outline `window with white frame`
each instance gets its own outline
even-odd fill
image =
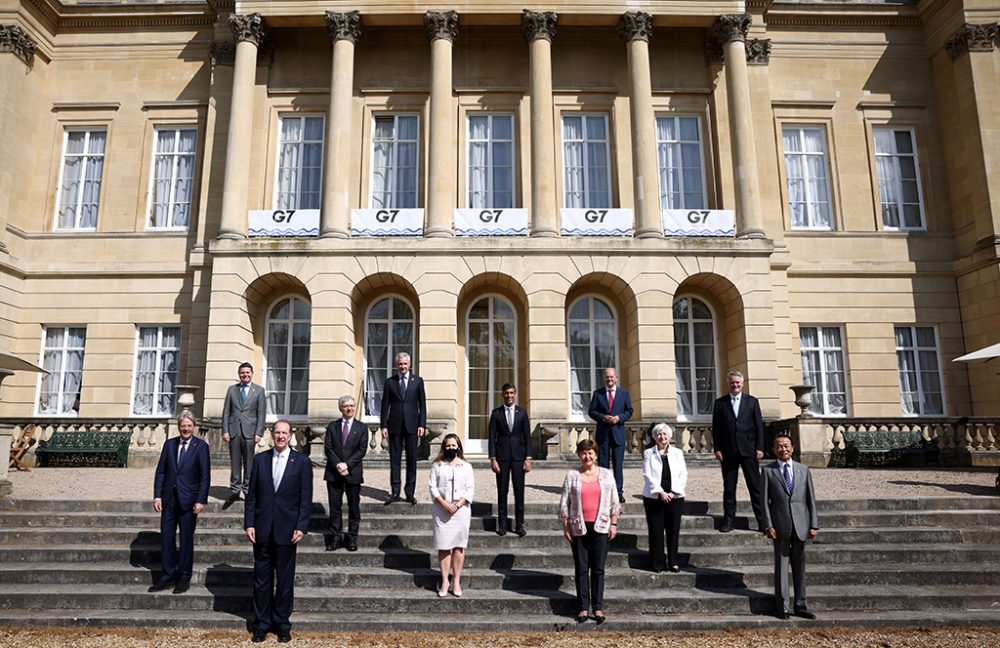
[[[902,413],[906,415],[941,415],[945,414],[943,388],[936,329],[932,327],[908,326],[895,326],[896,352],[900,385]]]
[[[660,205],[662,209],[703,209],[707,207],[700,128],[700,120],[693,116],[669,116],[661,115],[656,117],[656,130],[659,176]]]
[[[488,439],[488,425],[491,412],[496,403],[502,400],[502,385],[506,383],[516,384],[517,351],[516,314],[510,303],[500,297],[490,296],[477,300],[470,309],[467,317],[466,342],[468,412],[467,439],[471,441]]]
[[[925,227],[923,215],[921,186],[919,180],[917,154],[912,130],[883,127],[875,127],[873,131],[877,174],[883,225],[886,230],[919,230]]]
[[[499,209],[514,207],[514,168],[513,115],[473,114],[468,117],[469,158],[468,165],[468,204],[470,208]]]
[[[419,154],[419,118],[415,115],[384,115],[374,117],[371,196],[371,207],[380,209],[417,207],[418,160]]]
[[[832,230],[832,214],[825,129],[819,126],[784,126],[782,130],[784,149],[785,170],[787,178],[788,198],[791,217],[791,228],[796,229]]]
[[[799,326],[800,352],[802,368],[803,383],[814,386],[810,411],[818,415],[837,416],[847,415],[847,397],[844,352],[841,326]]]
[[[280,138],[278,147],[277,183],[275,195],[275,209],[285,210],[300,209],[319,209],[321,201],[324,134],[324,116],[302,116],[282,115],[280,119]]]
[[[139,416],[173,416],[175,412],[175,388],[177,383],[180,348],[180,327],[170,326],[138,326],[137,331],[136,356],[134,370],[132,414]]]
[[[411,368],[416,366],[415,349],[415,339],[416,323],[413,309],[405,300],[398,296],[390,296],[377,300],[368,311],[365,322],[365,372],[364,415],[377,418],[380,414],[382,397],[385,381],[395,372],[395,358],[398,353],[405,352],[411,356]]]
[[[158,127],[155,131],[155,150],[152,165],[148,228],[153,229],[184,229],[189,227],[193,197],[195,159],[197,142],[197,128],[190,126],[180,127]]]
[[[311,336],[311,305],[299,296],[280,299],[268,312],[265,341],[266,385],[268,401],[268,415],[271,419],[283,417],[297,419],[306,418],[308,410],[309,363]]]
[[[590,296],[578,299],[569,308],[567,329],[570,364],[570,400],[571,414],[576,417],[586,417],[593,391],[604,383],[602,379],[604,369],[617,366],[617,350],[618,342],[616,317],[610,306],[604,300]]]
[[[610,179],[609,139],[607,117],[602,115],[563,115],[562,120],[563,131],[564,203],[565,208],[611,208]]]
[[[65,129],[64,136],[62,165],[60,175],[56,221],[56,228],[62,230],[85,229],[95,229],[97,224],[107,132],[105,128],[83,129]]]
[[[674,302],[673,309],[674,347],[678,414],[683,417],[710,417],[717,391],[716,372],[716,337],[714,316],[708,305],[696,298],[682,297]]]
[[[37,405],[37,414],[54,416],[67,415],[71,416],[79,413],[86,331],[85,327],[45,327],[43,331],[42,367],[47,373],[40,378]]]

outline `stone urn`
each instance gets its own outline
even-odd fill
[[[815,390],[815,386],[802,384],[803,385],[794,385],[789,388],[795,393],[795,403],[801,410],[799,416],[804,417],[813,417],[812,413],[808,411],[809,407],[813,404],[812,392]]]

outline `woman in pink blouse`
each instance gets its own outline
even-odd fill
[[[576,618],[578,623],[587,622],[591,608],[598,625],[607,620],[603,608],[604,577],[608,543],[616,536],[618,519],[621,510],[614,476],[610,470],[598,467],[596,462],[598,446],[592,439],[582,439],[577,446],[577,454],[580,460],[580,467],[568,472],[563,485],[559,514],[562,523],[564,537],[571,543],[575,566],[575,578],[579,613]]]

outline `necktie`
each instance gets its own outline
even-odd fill
[[[513,432],[514,409],[509,407],[506,408],[507,412],[506,419],[507,417],[508,428]]]
[[[188,441],[182,441],[178,455],[178,465],[185,456],[187,449],[188,445]]]
[[[401,378],[401,393],[405,395],[406,390],[407,386],[407,375],[404,374]]]
[[[274,490],[277,491],[280,484],[283,473],[284,466],[283,461],[283,455],[280,453],[275,453],[275,459],[273,471]]]
[[[241,386],[240,395],[241,404],[245,403],[247,395],[247,389],[246,385]]]
[[[733,410],[735,415],[738,415],[739,411],[739,398],[737,397],[732,397],[732,404]]]
[[[614,391],[610,389],[608,391],[609,411],[613,409],[614,397]]]
[[[783,473],[784,479],[787,489],[790,494],[793,492],[793,485],[792,478],[789,467],[789,463],[785,463],[783,469]]]
[[[350,427],[346,418],[343,422],[342,431],[342,445],[345,446],[350,432]]]

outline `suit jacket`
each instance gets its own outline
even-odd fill
[[[763,513],[761,527],[765,529],[773,527],[781,540],[796,537],[801,541],[806,541],[809,529],[819,529],[819,524],[813,485],[810,471],[807,467],[797,462],[791,462],[792,469],[793,491],[790,495],[781,470],[781,464],[777,461],[764,467],[762,481]]]
[[[263,435],[266,413],[266,395],[264,389],[255,383],[250,383],[248,393],[244,403],[240,403],[240,389],[243,383],[238,383],[228,388],[224,404],[222,419],[222,430],[233,438],[242,437],[248,439]]]
[[[313,482],[312,467],[309,457],[291,449],[279,487],[275,492],[272,475],[272,465],[274,449],[255,455],[250,479],[249,490],[246,496],[244,518],[244,528],[255,528],[257,542],[265,542],[271,537],[277,545],[291,545],[293,531],[298,530],[304,533],[308,531],[312,505],[312,486]]]
[[[712,435],[714,450],[722,452],[724,457],[734,456],[751,457],[758,451],[764,452],[764,424],[758,400],[745,392],[740,399],[740,407],[738,416],[734,414],[729,393],[713,402]]]
[[[488,426],[488,455],[490,459],[509,461],[523,461],[531,456],[531,435],[529,418],[527,412],[519,406],[515,405],[515,409],[512,430],[508,425],[504,406],[497,407],[491,413]]]
[[[395,374],[385,381],[381,404],[380,419],[380,427],[388,429],[390,434],[416,434],[418,427],[426,428],[426,399],[423,379],[410,372],[406,392],[402,393],[400,374]]]
[[[368,449],[369,435],[368,428],[356,418],[352,422],[346,444],[343,443],[342,434],[343,418],[332,422],[327,426],[324,443],[324,450],[327,461],[324,476],[324,481],[332,481],[342,479],[351,484],[364,484],[362,461]],[[336,469],[336,465],[342,462],[346,463],[348,468],[348,474],[346,478],[342,478]]]
[[[174,504],[174,497],[182,510],[191,510],[195,503],[207,504],[211,478],[210,455],[207,443],[196,436],[192,436],[184,457],[178,465],[178,453],[181,437],[170,438],[164,443],[156,469],[154,483],[154,499],[161,499],[164,507]]]
[[[615,446],[623,446],[625,442],[625,428],[624,424],[633,415],[633,408],[628,391],[619,386],[615,390],[614,406],[610,408],[606,387],[596,390],[593,394],[589,408],[589,417],[597,422],[597,426],[594,440],[599,445],[609,444],[609,439],[613,441]],[[604,423],[601,418],[605,415],[619,415],[619,422],[616,426]]]

